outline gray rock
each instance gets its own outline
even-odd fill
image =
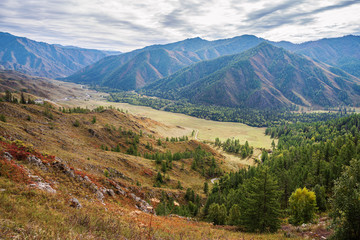
[[[14,158],[13,157],[9,152],[4,152],[4,154],[3,155],[6,160],[10,161]]]
[[[90,190],[95,193],[98,191],[98,187],[93,183],[91,183],[89,187]]]
[[[126,193],[117,183],[115,186],[116,190],[116,194],[119,194],[125,196],[126,194]]]
[[[67,165],[63,163],[61,159],[56,157],[56,161],[52,163],[52,166],[60,171],[61,171],[67,175],[68,176],[72,178],[76,178],[75,177],[74,171],[70,169]]]
[[[135,194],[131,193],[130,195],[136,202],[136,207],[140,210],[147,213],[152,213],[153,211],[153,207],[145,201],[141,199],[142,198],[136,196]]]
[[[80,181],[84,181],[84,180],[80,175],[76,175],[75,178],[76,180],[82,182]]]
[[[78,200],[79,199],[73,198],[71,198],[70,201],[70,206],[78,209],[82,208],[82,206]]]
[[[110,196],[114,197],[115,196],[115,192],[111,189],[106,189],[106,193]]]
[[[41,190],[43,190],[50,193],[56,193],[56,190],[51,187],[49,183],[43,182],[38,182],[34,184],[30,184],[31,187],[33,187],[37,188]]]
[[[95,192],[95,195],[98,200],[103,201],[104,197],[103,193],[102,192],[98,190],[98,191]]]
[[[41,160],[42,159],[40,159],[33,155],[31,155],[27,157],[27,160],[30,164],[40,167],[44,165]]]
[[[83,180],[84,178],[84,181],[92,183],[91,182],[91,181],[88,176],[84,176]]]

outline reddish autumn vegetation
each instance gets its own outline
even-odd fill
[[[4,150],[1,152],[7,152],[11,154],[11,155],[15,160],[22,161],[26,160],[28,156],[32,155],[40,159],[44,164],[51,163],[55,161],[55,156],[40,153],[34,150],[32,146],[24,144],[23,142],[18,140],[14,141],[6,141],[2,139],[0,139],[0,145]]]
[[[27,173],[25,169],[20,165],[16,164],[14,160],[7,160],[2,157],[0,157],[0,176],[4,176],[14,181],[19,183],[23,183],[30,184],[31,182],[30,178],[29,178]]]

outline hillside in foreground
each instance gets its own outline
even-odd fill
[[[356,114],[328,121],[290,124],[286,122],[266,130],[266,134],[279,140],[273,142],[271,149],[254,149],[247,143],[241,145],[238,140],[230,139],[223,141],[217,140],[212,144],[205,144],[197,141],[197,132],[179,131],[180,126],[168,126],[144,117],[133,115],[122,109],[99,107],[90,110],[86,108],[64,108],[52,102],[45,102],[37,105],[26,101],[38,98],[34,93],[34,89],[23,89],[40,79],[32,79],[22,75],[22,81],[11,80],[11,72],[6,74],[2,83],[13,82],[13,86],[4,90],[18,91],[2,93],[0,105],[0,214],[0,236],[6,238],[53,238],[57,237],[95,239],[117,239],[121,236],[130,239],[278,239],[282,237],[323,239],[331,236],[329,212],[340,211],[340,207],[331,205],[330,199],[338,194],[336,181],[358,160],[359,118]],[[304,220],[305,225],[297,227],[289,208],[289,198],[300,186],[316,192],[318,208],[311,221]],[[232,165],[224,153],[234,156],[249,157],[255,160],[254,166],[244,169],[239,164]],[[172,131],[190,134],[186,136],[173,137]],[[38,93],[47,94],[43,85]],[[262,180],[266,187],[258,187]],[[269,207],[276,210],[265,211]]]

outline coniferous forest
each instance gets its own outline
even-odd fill
[[[204,208],[204,217],[219,224],[237,225],[250,231],[274,231],[279,228],[279,219],[289,217],[289,221],[297,225],[311,221],[313,217],[313,212],[328,212],[334,217],[335,231],[335,236],[341,239],[359,239],[360,220],[359,216],[360,207],[358,198],[360,191],[358,183],[360,179],[360,120],[360,115],[352,115],[337,119],[312,123],[285,124],[277,127],[268,128],[265,133],[278,139],[278,144],[269,158],[258,166],[232,173],[225,174],[210,192]],[[297,198],[306,199],[309,194],[309,204],[303,211],[309,213],[298,213],[304,204],[295,203]],[[226,216],[220,217],[221,213],[227,212]]]

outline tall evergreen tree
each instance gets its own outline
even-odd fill
[[[21,92],[21,96],[20,103],[22,104],[26,104],[26,100],[25,99],[24,94],[25,93]]]
[[[254,178],[248,180],[245,184],[245,197],[243,201],[243,207],[244,211],[241,216],[244,227],[249,231],[268,232],[275,232],[280,226],[280,221],[279,217],[280,213],[279,194],[278,186],[276,181],[270,173],[269,167],[262,167],[257,173]]]
[[[332,201],[332,208],[333,206],[332,216],[334,217],[335,235],[335,239],[346,239],[350,240],[354,239],[360,239],[360,159],[354,159],[350,162],[350,166],[345,167],[344,171],[340,177],[336,182],[334,188],[334,193]]]

